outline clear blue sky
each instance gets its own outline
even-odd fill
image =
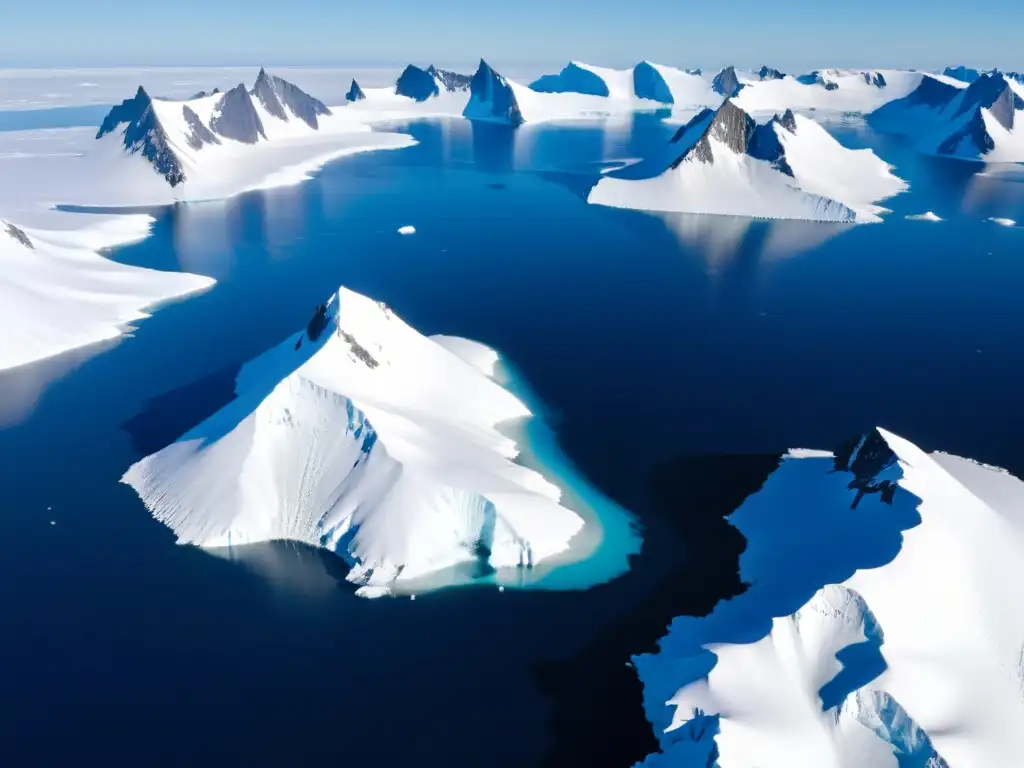
[[[548,64],[572,58],[621,67],[645,58],[674,65],[714,67],[732,63],[742,66],[766,64],[786,69],[820,66],[904,66],[937,67],[953,63],[1024,70],[1024,0],[994,0],[972,3],[961,0],[734,0],[514,0],[276,0],[6,0],[0,66],[215,65],[249,64],[378,65],[475,62],[481,55],[498,64]]]

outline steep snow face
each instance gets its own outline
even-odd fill
[[[88,344],[118,337],[127,326],[147,318],[146,309],[175,297],[202,291],[214,283],[209,278],[179,273],[166,273],[123,265],[100,256],[95,249],[131,240],[148,230],[151,219],[146,216],[108,217],[84,230],[59,232],[23,228],[0,220],[0,319],[8,330],[0,336],[0,370],[19,366]]]
[[[707,766],[707,754],[722,768],[821,768],[867,766],[1010,766],[1024,763],[1024,699],[1022,649],[1024,631],[1024,483],[1000,470],[941,453],[927,454],[904,439],[880,429],[844,445],[835,455],[793,451],[729,519],[748,540],[739,567],[748,591],[717,606],[706,618],[676,618],[656,654],[635,657],[649,719],[655,725],[663,753],[650,756],[645,765]]]
[[[266,110],[273,116],[281,120],[288,121],[292,115],[306,123],[309,127],[315,130],[319,128],[318,116],[330,115],[332,113],[324,103],[306,93],[291,83],[277,76],[268,75],[265,70],[261,68],[252,92]]]
[[[639,98],[672,105],[676,108],[695,107],[718,107],[724,99],[698,71],[690,72],[646,61],[635,65],[633,72],[635,94]]]
[[[502,76],[493,70],[482,58],[479,65],[470,83],[470,100],[463,113],[467,119],[489,122],[496,122],[515,126],[522,125],[524,119],[512,85]]]
[[[677,132],[663,155],[646,164],[654,174],[642,179],[617,177],[613,172],[602,178],[588,196],[588,202],[610,206],[650,210],[844,222],[877,222],[882,211],[873,203],[905,190],[907,185],[891,173],[891,168],[869,150],[847,150],[812,120],[788,112],[760,125],[730,100],[716,111],[705,109]]]
[[[163,126],[159,121],[152,100],[141,85],[135,96],[112,108],[104,120],[96,136],[97,140],[116,132],[124,125],[120,132],[124,148],[131,154],[139,154],[149,162],[159,174],[163,176],[173,188],[185,180],[184,170],[179,159],[171,148],[169,139]],[[210,134],[208,130],[197,134],[194,125],[194,111],[183,112],[183,119],[189,124],[185,140],[189,146],[202,145]]]
[[[237,378],[237,399],[172,445],[132,466],[124,476],[155,517],[173,530],[180,542],[216,548],[275,539],[297,540],[337,552],[352,565],[348,580],[360,585],[360,594],[375,596],[432,573],[462,565],[478,573],[530,567],[566,550],[584,521],[559,503],[559,490],[535,472],[514,462],[518,447],[495,428],[503,422],[530,417],[527,407],[484,373],[484,356],[476,345],[439,343],[420,335],[381,304],[342,288],[318,309],[307,328],[245,366]]]
[[[918,72],[898,70],[834,70],[816,71],[799,77],[786,76],[748,82],[736,99],[738,105],[749,112],[759,114],[779,112],[788,108],[798,112],[810,111],[868,113],[889,102],[906,96],[921,84],[922,74]]]
[[[913,137],[919,150],[925,153],[969,160],[984,160],[990,162],[1024,162],[1024,99],[1018,91],[1019,85],[1006,79],[1001,73],[982,74],[967,87],[953,81],[942,82],[927,75],[915,91],[905,98],[886,105],[867,117],[872,126],[880,131]]]
[[[548,93],[575,93],[619,99],[630,99],[634,94],[631,70],[617,70],[585,64],[581,62],[572,61],[557,74],[545,75],[531,83],[529,87],[534,91]]]

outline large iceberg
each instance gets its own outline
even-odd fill
[[[906,183],[892,174],[890,167],[869,150],[847,150],[816,122],[788,111],[760,125],[729,99],[716,112],[706,108],[677,132],[662,153],[618,176],[614,171],[604,176],[591,191],[587,202],[615,207],[662,211],[847,222],[878,222],[881,209],[873,203],[907,189]],[[643,178],[637,178],[641,168],[648,168]]]
[[[723,98],[699,72],[685,71],[643,60],[631,69],[620,70],[572,61],[557,74],[545,75],[531,83],[529,87],[534,92],[556,94],[576,94],[599,97],[638,109],[650,108],[658,103],[676,107],[718,106]]]
[[[982,74],[967,87],[961,82],[925,76],[917,89],[904,98],[887,104],[868,116],[869,123],[879,131],[912,137],[919,150],[925,153],[969,160],[983,160],[989,162],[1024,162],[1024,85],[997,72]]]
[[[514,584],[517,572],[565,553],[585,523],[580,516],[559,504],[560,490],[536,472],[514,461],[519,449],[497,426],[531,416],[526,406],[491,378],[497,354],[467,341],[421,336],[384,305],[342,288],[315,313],[307,328],[243,367],[236,380],[236,399],[171,445],[133,465],[122,479],[135,489],[155,518],[171,528],[180,543],[216,548],[285,538],[332,550],[350,562],[349,580],[359,585],[359,594],[377,596],[458,566],[505,575]]]
[[[926,453],[901,437],[880,429],[847,443],[836,452],[790,451],[764,483],[729,519],[748,541],[740,560],[740,576],[749,587],[742,595],[721,603],[705,618],[676,618],[656,653],[634,658],[644,688],[644,704],[663,750],[644,761],[646,766],[809,768],[1010,766],[1024,764],[1023,612],[1019,608],[1024,597],[1024,484],[1004,471],[943,453]]]

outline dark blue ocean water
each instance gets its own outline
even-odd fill
[[[1024,232],[986,222],[991,215],[1024,220],[1024,184],[1019,177],[977,176],[978,167],[917,156],[902,145],[847,126],[835,131],[850,146],[871,146],[913,184],[883,224],[855,227],[617,211],[585,205],[585,193],[603,166],[638,157],[673,131],[649,115],[625,122],[510,130],[455,120],[398,125],[421,141],[414,149],[347,157],[300,186],[160,211],[151,239],[113,254],[126,263],[211,274],[219,284],[205,295],[161,309],[130,337],[98,354],[76,353],[0,379],[0,511],[0,584],[4,606],[0,648],[7,712],[0,727],[0,760],[9,765],[103,760],[108,764],[299,764],[377,760],[377,764],[536,765],[558,736],[550,728],[553,700],[538,689],[537,664],[570,658],[642,602],[648,590],[702,544],[675,536],[651,501],[651,472],[680,455],[827,447],[878,423],[918,443],[1024,471],[1024,454],[1014,438],[1024,414],[1017,388],[1024,365]],[[344,586],[336,558],[285,546],[254,547],[238,564],[174,543],[119,478],[128,465],[190,426],[222,397],[231,369],[307,323],[313,308],[341,283],[384,301],[419,330],[475,338],[500,350],[528,380],[566,453],[595,485],[644,520],[648,543],[629,576],[582,594],[451,589],[416,600],[360,600]],[[947,220],[936,225],[902,218],[929,209]],[[417,227],[414,237],[395,233],[403,224]]]

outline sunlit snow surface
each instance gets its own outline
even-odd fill
[[[180,543],[216,548],[277,539],[295,540],[335,551],[352,565],[348,578],[367,596],[481,580],[526,586],[544,580],[546,562],[565,568],[601,550],[600,563],[575,585],[553,580],[552,588],[582,587],[621,573],[639,543],[626,513],[614,507],[611,528],[626,531],[603,547],[602,523],[590,510],[573,511],[559,503],[563,491],[535,470],[515,461],[521,447],[500,428],[532,417],[525,403],[490,378],[498,357],[480,344],[444,337],[428,340],[382,305],[342,288],[303,331],[244,366],[237,379],[235,400],[173,444],[133,465],[124,476],[155,516],[174,531]]]
[[[633,659],[644,685],[644,705],[664,751],[650,756],[644,765],[737,768],[851,768],[883,766],[926,768],[1024,765],[1024,610],[1024,484],[1004,471],[941,453],[927,454],[900,437],[878,429],[878,446],[891,450],[897,460],[879,465],[870,477],[839,469],[828,455],[791,451],[763,486],[729,518],[749,542],[740,560],[741,578],[750,585],[744,594],[720,604],[705,618],[676,618],[656,653]]]
[[[794,176],[788,176],[769,163],[735,151],[712,136],[708,138],[713,161],[707,162],[693,156],[653,177],[640,179],[603,177],[589,194],[587,202],[614,207],[659,211],[827,221],[878,222],[883,209],[874,203],[908,189],[906,183],[893,174],[890,166],[868,149],[853,150],[845,148],[813,120],[796,114],[793,133],[776,123],[773,127]],[[687,137],[678,142],[680,155],[687,148]],[[690,144],[698,139],[700,126],[695,126]]]

